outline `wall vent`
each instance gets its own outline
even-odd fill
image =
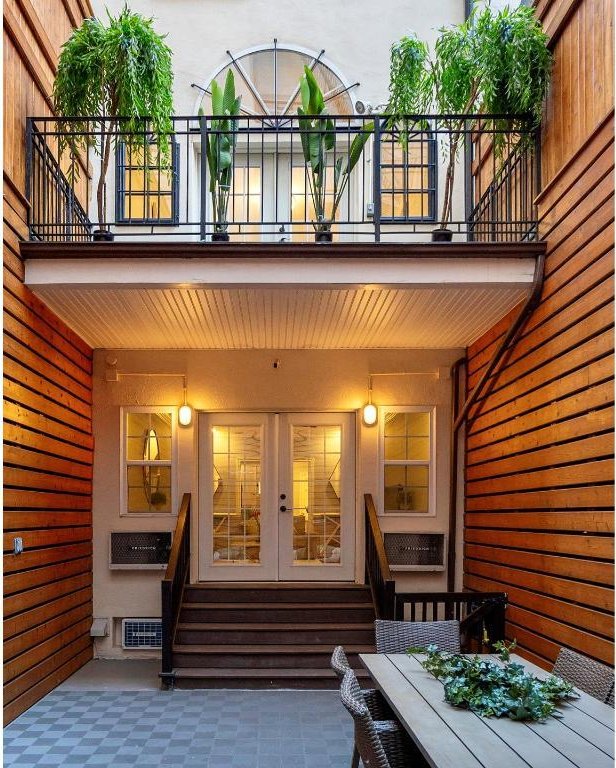
[[[167,564],[171,547],[171,532],[162,532],[111,532],[110,536],[109,559],[109,568],[114,569],[165,569]]]
[[[159,619],[135,618],[127,618],[122,620],[122,647],[125,649],[157,649],[162,647],[162,621]]]
[[[385,549],[391,569],[395,571],[435,571],[444,570],[445,534],[439,533],[399,533],[384,532],[383,536]]]

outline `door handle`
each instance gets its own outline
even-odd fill
[[[292,507],[290,508],[283,505],[282,504],[279,508],[281,512],[293,511],[300,510],[306,512],[308,508],[304,507]]]

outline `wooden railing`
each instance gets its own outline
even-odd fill
[[[462,652],[489,652],[494,643],[505,638],[505,611],[507,603],[507,594],[503,592],[447,592],[443,593],[399,593],[394,595],[396,620],[425,621],[456,619],[460,621]]]
[[[190,521],[191,495],[187,493],[183,495],[179,512],[168,564],[161,586],[162,610],[162,667],[160,676],[165,686],[173,682],[173,662],[172,657],[174,636],[181,607],[184,587],[188,576],[190,559]]]
[[[383,619],[393,619],[395,611],[395,582],[392,578],[374,503],[371,494],[364,494],[365,506],[365,531],[366,553],[365,563],[366,573],[366,583],[370,584],[377,617]]]

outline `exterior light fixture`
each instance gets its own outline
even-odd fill
[[[373,426],[377,423],[378,415],[377,407],[372,402],[372,376],[369,377],[368,392],[368,401],[364,406],[362,410],[362,419],[365,426]]]
[[[193,414],[192,408],[187,403],[187,394],[186,379],[184,379],[184,385],[183,389],[184,395],[184,401],[178,410],[178,421],[180,425],[185,427],[189,426],[192,422],[192,418]]]

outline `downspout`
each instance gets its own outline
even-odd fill
[[[543,287],[545,254],[541,253],[537,258],[531,292],[518,315],[499,345],[479,381],[462,406],[457,414],[457,402],[459,395],[459,369],[464,359],[456,361],[452,367],[452,429],[450,451],[450,490],[449,527],[447,561],[447,590],[451,592],[455,591],[456,545],[455,546],[458,511],[457,507],[458,453],[458,436],[460,427],[466,422],[469,411],[482,393],[486,384],[503,359],[505,354],[516,339],[518,334],[530,315],[539,303]],[[473,417],[467,423],[472,423]]]

